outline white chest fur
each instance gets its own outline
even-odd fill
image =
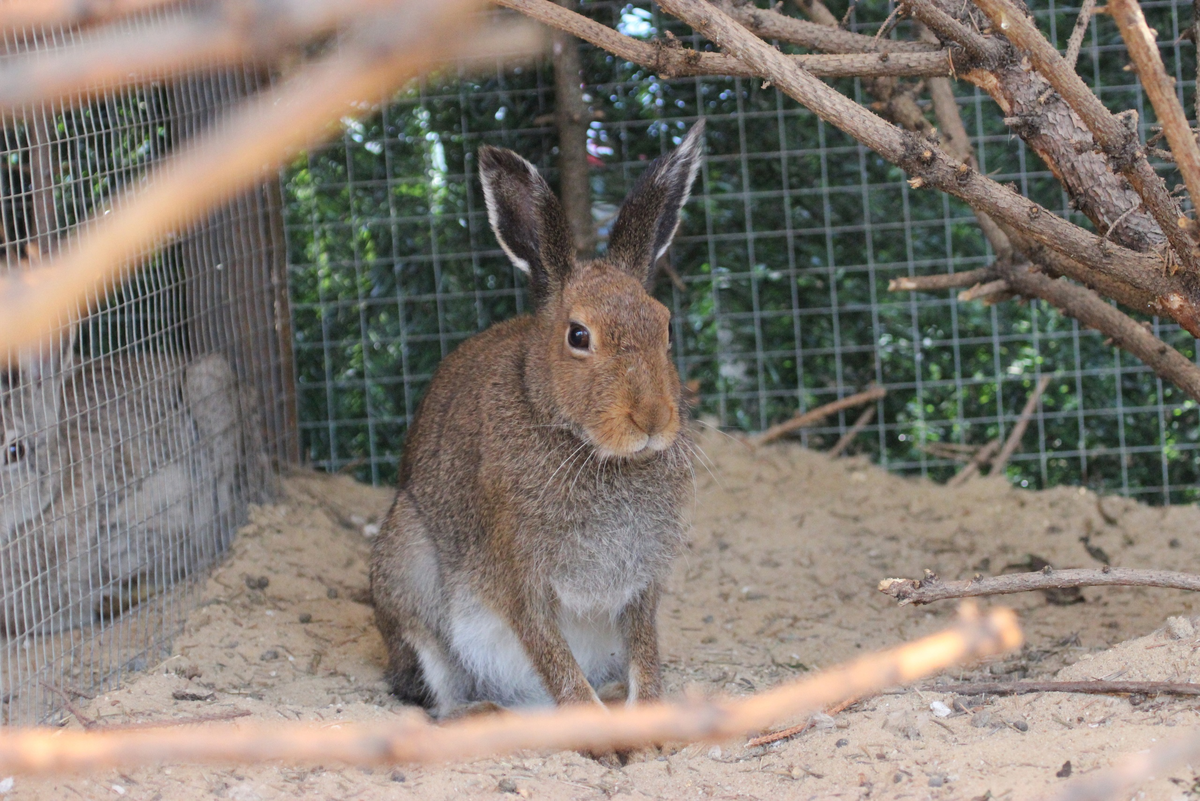
[[[472,596],[463,596],[454,604],[455,612],[450,628],[450,638],[457,660],[472,678],[475,685],[471,700],[490,700],[506,706],[551,705],[552,700],[533,668],[515,633],[501,618]],[[594,688],[610,681],[623,679],[627,658],[616,615],[603,611],[591,614],[581,614],[563,605],[558,623],[572,653]]]

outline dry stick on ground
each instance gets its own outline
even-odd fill
[[[1001,608],[983,616],[968,606],[955,626],[932,636],[865,657],[835,669],[746,698],[715,701],[699,699],[610,710],[590,705],[528,714],[502,714],[435,725],[416,711],[389,725],[317,727],[309,723],[294,724],[220,725],[188,730],[171,729],[127,732],[0,729],[0,773],[46,773],[180,762],[243,763],[279,760],[302,762],[369,764],[426,763],[477,758],[529,749],[579,749],[602,750],[637,747],[651,742],[720,740],[765,728],[776,721],[937,673],[953,665],[1018,648],[1022,638],[1013,612]]]
[[[1143,87],[1150,100],[1189,193],[1193,199],[1200,198],[1200,150],[1186,114],[1176,95],[1173,79],[1168,77],[1155,39],[1136,0],[1109,0],[1108,9],[1118,26]]]
[[[1027,400],[1015,424],[998,456],[993,460],[989,475],[1001,475],[1008,462],[1019,446],[1040,399],[1052,380],[1052,376],[1046,375],[1041,378]]]
[[[1019,50],[1027,52],[1034,66],[1084,122],[1115,169],[1126,177],[1143,201],[1182,262],[1194,277],[1200,276],[1200,264],[1193,241],[1178,225],[1180,210],[1161,176],[1154,171],[1141,148],[1135,129],[1110,112],[1041,33],[1031,19],[1009,0],[974,0],[976,4]]]
[[[757,747],[793,737],[806,731],[814,726],[814,722],[811,718],[804,723],[752,738],[746,742],[746,747]],[[831,716],[836,715],[862,700],[864,696],[857,696],[844,700],[825,709],[824,714]]]
[[[702,52],[683,48],[679,43],[644,42],[622,34],[587,17],[562,7],[549,0],[492,0],[497,5],[511,9],[558,30],[567,32],[625,60],[640,65],[665,78],[706,75],[741,77],[763,77],[738,59],[726,54]],[[873,52],[860,43],[857,49],[837,51],[833,54],[786,56],[819,77],[895,76],[951,75],[953,71],[949,51],[936,47],[904,52]],[[869,40],[856,34],[847,34],[858,39]]]
[[[865,428],[875,416],[876,406],[870,405],[862,412],[849,429],[845,432],[828,452],[829,459],[837,459],[842,453]]]
[[[1113,768],[1096,772],[1072,781],[1062,792],[1055,797],[1055,801],[1114,801],[1130,797],[1130,792],[1136,787],[1156,777],[1164,777],[1179,768],[1190,764],[1194,765],[1200,757],[1200,733],[1192,733],[1166,742],[1147,750],[1130,754],[1124,758]]]
[[[926,692],[951,693],[961,695],[1013,695],[1049,692],[1083,694],[1130,694],[1195,696],[1200,695],[1200,684],[1151,681],[1110,681],[1096,680],[1074,681],[1044,681],[1023,680],[1006,682],[961,682],[949,684],[941,684],[920,688]]]
[[[772,426],[747,440],[753,446],[758,447],[769,443],[795,430],[821,421],[837,412],[879,400],[886,396],[886,389],[879,387],[875,387],[801,413],[789,420]]]
[[[404,4],[395,14],[364,21],[355,34],[346,37],[338,54],[297,73],[291,81],[248,102],[229,121],[189,149],[163,161],[151,173],[145,190],[132,192],[112,205],[118,210],[87,229],[48,266],[12,272],[0,280],[0,352],[37,341],[52,329],[47,322],[74,311],[123,275],[130,259],[154,246],[164,235],[206,214],[208,209],[247,187],[309,145],[343,115],[358,110],[360,101],[373,99],[416,75],[438,60],[457,54],[491,64],[500,54],[534,50],[540,38],[529,26],[503,27],[475,36],[463,30],[463,16],[476,6],[474,0],[424,0]]]
[[[980,472],[983,466],[990,461],[1001,445],[1000,440],[996,439],[989,442],[980,448],[969,461],[967,465],[947,482],[947,486],[956,487],[964,484],[975,475]]]
[[[1104,567],[1100,569],[1070,569],[1056,570],[1049,568],[1039,572],[1010,574],[990,577],[977,576],[969,580],[944,582],[934,573],[928,570],[921,580],[893,578],[883,579],[877,587],[880,591],[896,599],[902,605],[922,605],[941,600],[1007,594],[1040,590],[1092,586],[1138,586],[1200,591],[1200,575],[1158,570]]]

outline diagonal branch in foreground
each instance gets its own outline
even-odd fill
[[[834,125],[914,176],[910,182],[914,187],[933,186],[990,215],[993,219],[1017,227],[1036,241],[1114,278],[1153,294],[1146,307],[1177,320],[1192,333],[1200,336],[1200,296],[1194,296],[1176,282],[1163,297],[1158,294],[1167,282],[1161,277],[1161,261],[1153,255],[1135,252],[1113,244],[1069,222],[954,159],[932,143],[897,128],[789,62],[785,56],[746,30],[718,8],[697,0],[664,0],[660,5],[751,67],[828,123]]]
[[[1054,570],[1050,568],[1034,573],[1020,573],[989,577],[977,576],[969,580],[943,582],[935,573],[927,570],[921,580],[894,578],[883,579],[878,586],[879,591],[894,598],[902,605],[921,605],[943,600],[1006,594],[1051,589],[1059,589],[1092,586],[1137,586],[1200,591],[1200,575],[1148,569],[1115,568],[1107,567],[1097,569],[1072,569]]]
[[[937,673],[951,666],[1018,648],[1023,641],[1012,610],[998,609],[985,616],[966,606],[956,626],[923,639],[862,658],[819,675],[741,699],[685,701],[677,704],[655,704],[611,710],[589,705],[529,714],[502,714],[435,725],[417,712],[392,725],[317,727],[310,723],[207,726],[194,729],[80,732],[57,729],[0,729],[0,773],[46,773],[180,762],[203,763],[250,763],[275,761],[361,764],[432,763],[511,753],[526,749],[585,749],[596,751],[638,747],[652,742],[719,740],[763,729],[780,720]]]
[[[163,161],[148,177],[144,191],[134,190],[113,204],[116,210],[86,229],[56,260],[36,269],[14,271],[0,279],[0,352],[41,340],[63,316],[80,313],[80,308],[124,275],[131,259],[157,245],[165,235],[206,214],[207,210],[250,186],[318,138],[343,115],[358,110],[362,101],[375,99],[443,59],[458,55],[490,61],[502,54],[534,51],[540,42],[528,25],[473,35],[463,29],[463,16],[478,6],[476,0],[409,0],[392,14],[364,19],[334,55],[296,74],[286,85],[250,100],[223,125],[190,149]]]

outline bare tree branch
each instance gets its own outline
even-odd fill
[[[514,10],[556,29],[567,32],[632,63],[640,65],[665,78],[689,76],[718,75],[734,77],[764,77],[738,59],[727,54],[704,52],[684,48],[677,42],[646,42],[626,36],[585,16],[564,8],[548,0],[493,0],[494,4]],[[917,50],[892,51],[834,50],[829,54],[786,56],[818,77],[831,78],[883,76],[912,76],[949,75],[954,72],[949,52],[934,45]],[[870,41],[870,37],[853,36]]]
[[[1000,440],[992,440],[980,448],[963,468],[947,482],[947,486],[956,487],[964,484],[981,471],[982,467],[990,461],[1001,445]]]
[[[366,764],[432,763],[511,753],[527,749],[575,749],[606,750],[666,741],[720,740],[768,727],[777,721],[928,676],[951,666],[1017,648],[1022,638],[1012,610],[998,609],[983,617],[970,608],[954,628],[746,698],[709,700],[704,699],[612,709],[589,705],[523,714],[506,713],[434,725],[418,711],[389,724],[313,728],[309,723],[218,725],[184,731],[177,729],[84,732],[58,729],[0,729],[0,772],[32,774],[181,762],[238,763],[272,761]]]
[[[866,407],[853,424],[839,439],[827,454],[830,459],[837,459],[853,441],[866,427],[874,418],[876,411],[876,407],[872,405]]]
[[[990,266],[959,273],[903,277],[889,280],[888,291],[934,291],[965,288],[994,279],[996,273],[994,268]]]
[[[1142,199],[1182,263],[1194,277],[1200,278],[1200,263],[1194,242],[1178,225],[1180,210],[1165,183],[1148,162],[1137,139],[1136,128],[1129,125],[1130,118],[1119,119],[1109,111],[1038,30],[1032,20],[1009,0],[975,0],[976,4],[1018,49],[1028,53],[1032,63],[1084,122],[1115,169],[1126,177]]]
[[[589,111],[583,97],[579,43],[575,37],[563,31],[555,31],[552,38],[552,57],[554,68],[555,94],[555,121],[558,134],[560,191],[563,210],[571,228],[576,250],[582,258],[590,258],[595,254],[597,235],[592,216],[592,201],[587,148],[587,133],[590,121]],[[575,11],[576,0],[557,0],[565,10]]]
[[[880,386],[829,403],[799,414],[789,420],[773,426],[748,439],[749,443],[755,447],[767,444],[795,430],[819,422],[840,411],[876,401],[886,396],[886,390]]]
[[[806,21],[786,16],[775,11],[757,8],[751,5],[736,6],[729,2],[723,2],[716,6],[758,36],[829,53],[930,52],[942,49],[940,45],[929,43],[877,38],[843,30],[837,27],[838,21],[834,17],[832,25]]]
[[[1083,0],[1075,25],[1069,38],[1068,45],[1064,60],[1071,69],[1075,69],[1080,51],[1095,7],[1095,0]]]
[[[1046,374],[1038,382],[1034,389],[1030,394],[1017,420],[997,457],[993,461],[988,475],[1001,475],[1011,457],[1019,446],[1034,412],[1041,397],[1052,380],[1052,376]]]
[[[881,580],[878,590],[896,599],[902,605],[921,605],[943,600],[1017,593],[1039,590],[1094,586],[1137,586],[1200,591],[1200,575],[1157,570],[1106,567],[1099,569],[1074,569],[1054,570],[1050,568],[1034,573],[1020,573],[989,577],[977,576],[969,580],[944,582],[934,573],[927,570],[921,580],[890,578]]]
[[[953,17],[930,0],[906,0],[903,4],[905,10],[919,20],[942,40],[954,43],[963,48],[970,57],[972,67],[987,70],[993,69],[1005,59],[1006,49],[1002,42],[979,33]]]
[[[1136,0],[1109,0],[1108,8],[1122,35],[1143,87],[1152,104],[1189,193],[1193,199],[1200,198],[1200,151],[1184,110],[1175,93],[1174,80],[1167,75],[1155,39]]]
[[[935,145],[896,128],[790,63],[782,54],[748,32],[718,8],[693,0],[669,0],[661,5],[760,73],[824,120],[849,134],[915,176],[909,182],[916,188],[930,185],[961,199],[999,221],[1006,222],[1024,231],[1029,237],[1118,280],[1151,283],[1151,276],[1161,276],[1161,262],[1157,257],[1124,249],[1079,228],[953,159]],[[1192,332],[1200,336],[1200,300],[1182,287],[1152,301],[1155,311],[1174,318]],[[1156,289],[1163,290],[1161,280]]]

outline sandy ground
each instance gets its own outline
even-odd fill
[[[660,623],[667,691],[747,693],[940,628],[954,615],[954,605],[899,608],[875,590],[881,577],[918,575],[930,567],[947,579],[999,572],[1037,556],[1059,567],[1097,566],[1081,537],[1119,566],[1200,570],[1200,510],[1194,507],[1154,508],[1069,487],[1034,493],[983,479],[956,490],[891,475],[855,457],[836,461],[789,443],[753,452],[727,437],[708,433],[701,438],[711,464],[698,468],[694,533],[661,606]],[[170,766],[56,780],[15,779],[7,796],[16,799],[321,799],[591,798],[1028,798],[1049,796],[1066,784],[1065,773],[1080,776],[1200,722],[1196,700],[1039,695],[984,700],[956,699],[927,682],[920,688],[865,701],[787,742],[747,749],[743,740],[681,749],[613,771],[574,753],[527,754],[445,767],[384,769],[272,766],[225,768]],[[80,714],[102,725],[248,712],[262,720],[363,721],[387,719],[400,709],[381,681],[384,651],[366,602],[368,534],[392,495],[342,478],[302,473],[286,478],[280,504],[255,509],[226,562],[212,575],[170,658],[118,691],[80,703]],[[1086,589],[1081,603],[1055,605],[1040,593],[1002,599],[1018,610],[1028,642],[1020,653],[943,678],[1051,677],[1200,681],[1200,639],[1189,621],[1196,598],[1172,590]],[[1144,798],[1200,797],[1200,777],[1187,768],[1144,786]],[[934,701],[964,710],[939,719],[930,709]]]

